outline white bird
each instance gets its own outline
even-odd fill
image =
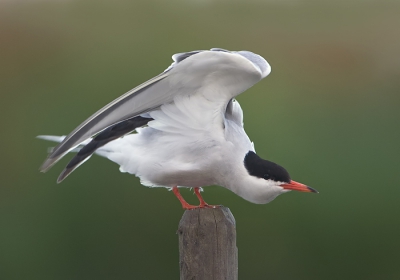
[[[222,186],[253,203],[262,204],[270,202],[280,194],[293,190],[308,192],[318,192],[310,187],[292,180],[284,168],[270,161],[262,159],[256,154],[252,143],[243,128],[243,112],[235,97],[267,76],[271,70],[270,65],[263,57],[248,51],[230,51],[217,48],[176,54],[172,56],[173,62],[164,72],[124,94],[98,111],[82,123],[67,136],[38,136],[44,139],[61,142],[49,155],[40,170],[45,172],[71,150],[78,152],[58,178],[59,183],[94,153],[107,158],[120,165],[120,171],[136,175],[144,186],[171,188],[180,201],[184,209],[212,207],[205,202],[200,194],[201,187],[212,185]],[[180,194],[178,187],[193,188],[200,202],[198,206],[189,205]]]

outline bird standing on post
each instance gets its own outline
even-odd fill
[[[61,142],[50,154],[42,166],[41,171],[45,172],[70,151],[77,151],[76,155],[69,163],[59,177],[59,183],[94,153],[107,158],[120,165],[120,171],[133,174],[140,178],[143,185],[151,187],[170,187],[185,209],[212,207],[205,202],[200,194],[201,187],[212,185],[220,185],[232,191],[250,202],[261,204],[270,202],[280,194],[293,190],[308,192],[318,192],[312,188],[292,180],[286,170],[277,164],[259,157],[255,152],[254,146],[243,129],[243,112],[235,97],[267,76],[271,70],[270,66],[263,57],[248,51],[229,51],[217,48],[209,50],[194,51],[172,55],[173,63],[164,72],[124,94],[98,111],[86,120],[67,136],[38,136],[43,139]],[[200,202],[198,206],[189,205],[180,194],[178,187],[193,188]]]

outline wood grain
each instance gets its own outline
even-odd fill
[[[217,208],[208,208],[189,210],[185,211],[179,225],[178,231],[179,239],[180,265],[180,279],[183,280],[238,280],[238,265],[236,241],[236,234],[235,221],[233,216],[229,209],[225,207],[219,207]]]

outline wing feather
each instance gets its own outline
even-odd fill
[[[108,143],[125,135],[133,131],[137,128],[147,124],[150,121],[154,119],[150,118],[145,118],[138,116],[119,123],[107,128],[96,136],[91,141],[81,148],[68,164],[58,178],[57,182],[59,183],[65,179],[72,172],[87,160],[100,148]]]
[[[171,103],[180,96],[188,96],[190,101],[190,95],[200,94],[211,103],[216,105],[214,109],[209,112],[213,115],[222,103],[224,108],[231,98],[239,94],[259,81],[263,76],[259,69],[260,62],[246,53],[246,57],[239,52],[230,52],[220,49],[209,51],[197,51],[179,54],[173,57],[175,61],[166,71],[122,95],[98,111],[73,130],[51,153],[41,167],[41,171],[45,172],[71,150],[94,135],[113,125],[134,117],[159,109],[161,105]],[[205,114],[201,109],[191,114]],[[191,109],[191,100],[186,109]]]
[[[41,171],[46,171],[72,149],[83,141],[91,137],[97,133],[114,124],[149,111],[158,107],[164,103],[171,102],[173,98],[172,94],[168,94],[160,95],[159,93],[165,93],[169,90],[167,81],[165,80],[168,76],[170,72],[165,72],[129,91],[113,101],[98,111],[86,120],[75,129],[57,146],[54,149],[40,168]],[[141,93],[146,93],[144,97]],[[147,100],[143,100],[145,96]],[[118,114],[114,113],[118,110]]]

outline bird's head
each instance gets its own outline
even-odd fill
[[[257,154],[252,151],[249,151],[244,158],[244,165],[252,181],[256,186],[254,193],[249,193],[250,197],[245,198],[255,203],[267,203],[276,198],[279,194],[293,190],[303,192],[310,192],[319,193],[315,189],[295,181],[291,180],[290,176],[286,169],[279,165],[270,161],[260,158]]]

